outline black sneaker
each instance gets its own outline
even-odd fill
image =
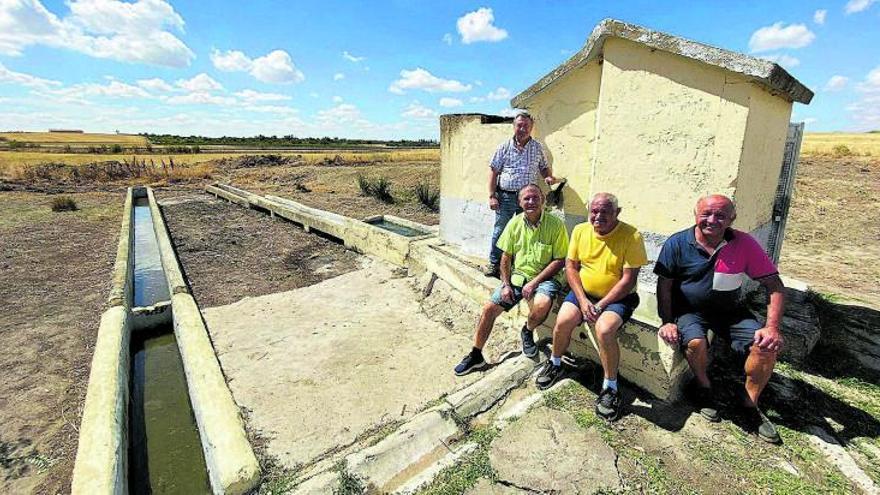
[[[456,375],[461,376],[466,375],[474,371],[485,369],[488,365],[488,364],[483,357],[482,354],[475,355],[472,353],[468,353],[454,369]]]
[[[525,324],[521,330],[522,348],[523,355],[530,358],[535,357],[538,353],[538,349],[535,343],[533,336],[533,331],[528,329]]]
[[[609,387],[602,390],[597,398],[595,410],[598,416],[608,421],[616,421],[620,416],[622,407],[622,403],[619,391],[613,389]]]
[[[714,398],[712,389],[707,387],[697,386],[695,390],[695,404],[701,416],[711,422],[716,422],[720,421],[720,417],[717,404]]]
[[[761,439],[769,443],[777,444],[781,443],[781,439],[775,426],[767,416],[757,407],[745,407],[744,410],[747,422],[751,429],[756,432]]]
[[[548,360],[536,378],[536,385],[539,390],[543,390],[548,388],[555,384],[563,374],[563,370],[561,365],[557,366],[552,364],[552,362]]]

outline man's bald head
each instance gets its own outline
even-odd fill
[[[733,200],[725,195],[717,194],[710,194],[699,199],[695,207],[695,212],[699,212],[703,208],[709,206],[716,208],[723,208],[731,217],[735,218],[736,214],[736,206]]]

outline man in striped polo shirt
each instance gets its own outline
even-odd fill
[[[756,240],[747,233],[730,228],[737,215],[733,200],[721,195],[710,195],[699,200],[695,208],[695,225],[670,236],[664,244],[653,271],[658,275],[657,294],[658,313],[663,323],[658,332],[659,336],[669,344],[683,349],[698,386],[696,396],[699,413],[711,421],[719,421],[718,407],[715,402],[707,372],[709,362],[707,333],[710,329],[727,340],[735,353],[743,359],[746,377],[743,398],[744,413],[750,425],[764,441],[778,443],[780,438],[775,426],[758,408],[758,400],[772,374],[778,353],[783,349],[783,337],[780,330],[784,305],[784,287],[776,268]],[[742,304],[740,294],[745,277],[758,281],[770,294],[766,320],[762,325]]]
[[[500,145],[497,149],[490,163],[489,184],[489,206],[495,213],[495,220],[491,241],[489,261],[485,271],[486,276],[498,277],[502,252],[497,246],[497,242],[506,225],[515,214],[523,212],[518,203],[517,192],[528,184],[537,184],[540,176],[549,185],[556,181],[548,164],[540,144],[531,137],[534,122],[532,117],[524,112],[517,115],[514,121],[514,136]]]

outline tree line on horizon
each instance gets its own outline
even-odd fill
[[[363,146],[378,146],[416,148],[422,147],[426,148],[439,147],[439,142],[435,140],[422,139],[416,140],[387,140],[353,139],[333,137],[322,137],[318,138],[308,137],[304,138],[288,135],[281,137],[260,135],[249,137],[224,136],[220,137],[190,136],[182,136],[167,134],[140,133],[139,135],[145,137],[151,144],[169,146],[208,146],[212,145],[223,146],[235,146],[264,148],[287,147],[324,147],[333,148]]]

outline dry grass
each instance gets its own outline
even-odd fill
[[[805,133],[800,154],[805,156],[820,155],[843,156],[880,156],[880,133]]]
[[[39,132],[6,132],[0,134],[0,138],[17,141],[22,143],[37,144],[47,144],[108,145],[117,144],[125,146],[145,146],[147,143],[147,139],[141,136],[134,135],[114,134],[86,133],[61,133]]]

